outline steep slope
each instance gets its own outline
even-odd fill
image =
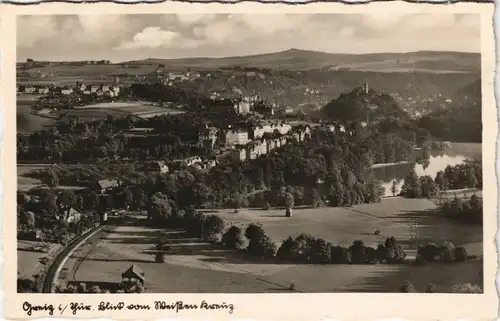
[[[321,113],[326,118],[343,122],[359,122],[368,120],[372,121],[382,118],[392,117],[402,119],[409,119],[409,115],[404,111],[390,95],[386,94],[380,94],[373,90],[366,92],[364,88],[357,87],[349,92],[341,94],[339,97],[333,100],[322,108]]]
[[[482,142],[482,119],[481,86],[481,81],[478,80],[456,91],[445,108],[440,109],[425,116],[419,120],[419,125],[429,131],[436,137],[444,140],[464,142]]]

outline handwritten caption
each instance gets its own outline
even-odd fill
[[[94,306],[89,304],[85,304],[81,302],[72,302],[68,304],[61,304],[57,306],[52,304],[34,305],[27,301],[24,302],[22,306],[23,311],[29,316],[42,315],[48,315],[52,316],[55,314],[63,315],[64,313],[68,313],[75,315],[80,312],[91,311],[128,311],[171,310],[179,313],[184,310],[205,310],[209,311],[218,310],[225,310],[232,315],[235,305],[224,302],[220,303],[209,303],[204,300],[199,304],[188,304],[181,301],[172,302],[158,301],[154,301],[153,305],[147,304],[127,304],[122,301],[116,303],[112,303],[107,301],[101,301],[98,305]]]

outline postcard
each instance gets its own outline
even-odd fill
[[[33,6],[3,5],[0,20],[2,55],[0,94],[4,122],[2,139],[4,303],[7,319],[69,318],[155,319],[159,318],[285,320],[406,318],[412,320],[459,319],[492,320],[498,309],[496,286],[497,177],[495,172],[497,116],[494,88],[495,59],[492,3],[464,3],[440,5],[385,2],[356,5],[317,3],[299,5],[246,3],[232,4],[172,3],[132,5],[106,3],[84,4],[52,3]]]

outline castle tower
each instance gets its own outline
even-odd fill
[[[365,94],[368,94],[369,91],[368,82],[365,82],[364,84],[364,88]]]

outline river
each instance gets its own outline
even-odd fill
[[[428,166],[424,167],[424,166],[415,162],[400,164],[389,165],[372,169],[370,177],[381,181],[382,185],[385,189],[385,196],[392,196],[390,189],[394,180],[398,181],[398,190],[400,191],[403,184],[405,176],[408,175],[413,168],[418,176],[428,175],[434,178],[439,170],[444,170],[447,165],[453,166],[461,163],[465,160],[469,158],[481,157],[482,153],[482,145],[478,143],[451,143],[451,148],[441,153],[435,152],[431,153]]]

